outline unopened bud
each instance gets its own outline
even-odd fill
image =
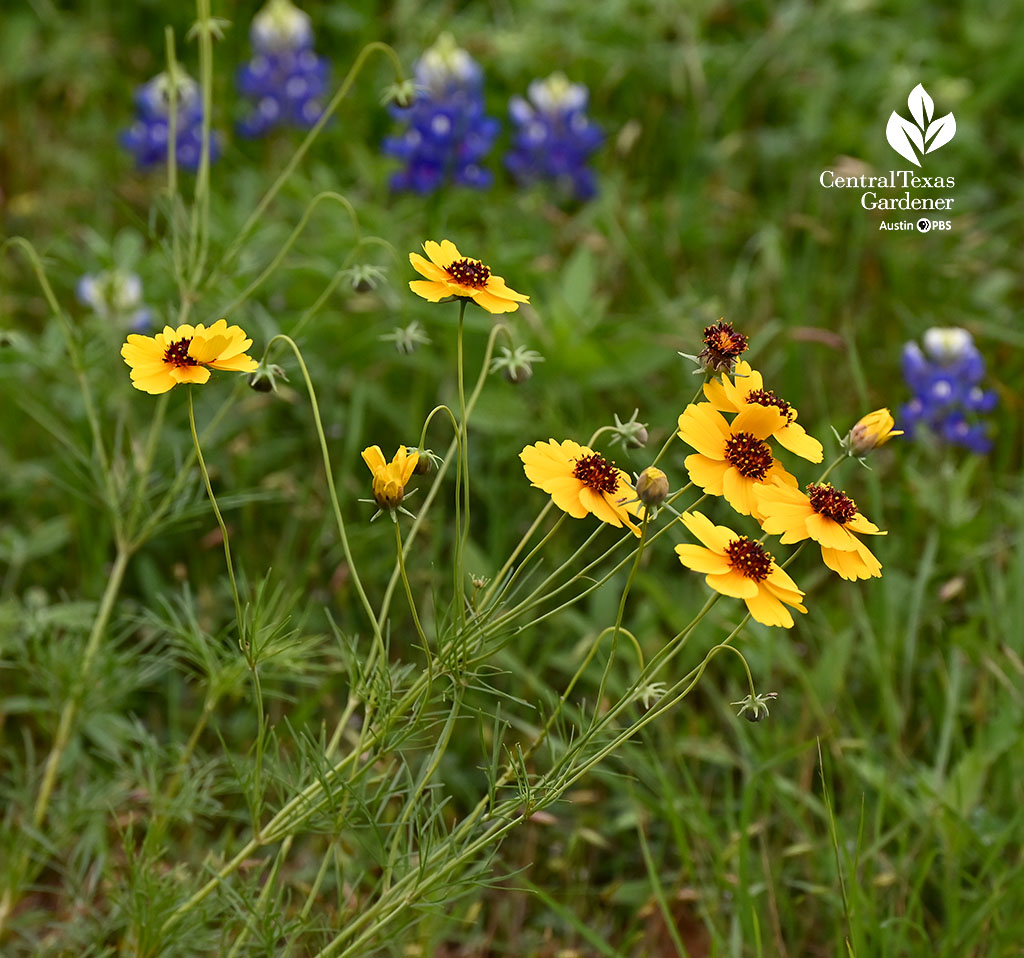
[[[656,506],[662,503],[669,494],[669,484],[666,474],[658,468],[651,466],[643,470],[637,479],[635,487],[638,499],[646,506]]]
[[[525,382],[531,378],[533,364],[544,361],[544,357],[536,351],[519,345],[513,351],[506,347],[501,347],[501,355],[493,359],[491,365],[491,372],[501,371],[507,382],[516,385]]]
[[[646,445],[649,437],[646,424],[637,420],[639,410],[635,409],[630,419],[625,422],[620,421],[619,417],[615,414],[615,421],[614,434],[611,443],[620,442],[627,448],[640,448]]]
[[[875,448],[884,444],[892,437],[902,435],[902,431],[894,430],[895,422],[888,408],[881,408],[866,415],[857,422],[843,441],[843,445],[849,454],[858,458],[865,456]]]
[[[265,393],[277,390],[277,380],[289,381],[282,367],[275,364],[270,364],[263,361],[249,377],[248,382],[249,386],[256,391]]]

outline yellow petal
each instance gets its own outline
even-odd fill
[[[807,519],[806,526],[809,535],[820,544],[825,547],[842,551],[856,551],[859,540],[842,525],[827,517],[816,513]]]
[[[769,626],[779,626],[791,629],[794,623],[792,616],[785,605],[766,589],[759,589],[755,596],[746,599],[746,605],[752,617],[760,623]]]
[[[754,496],[753,489],[755,484],[752,480],[741,475],[735,467],[729,466],[723,473],[722,494],[728,503],[741,515],[750,515],[756,511],[757,506]]]
[[[491,275],[484,287],[490,292],[502,298],[528,303],[531,300],[529,296],[520,293],[508,287],[503,277]]]
[[[694,454],[689,456],[683,461],[692,481],[707,493],[720,496],[723,492],[723,481],[726,471],[733,468],[728,462],[708,458],[699,454]]]
[[[519,303],[512,300],[500,298],[486,289],[476,289],[470,294],[473,301],[492,314],[499,314],[513,312],[519,310]]]
[[[379,446],[375,445],[362,450],[361,455],[364,461],[374,475],[375,476],[384,470],[386,465],[386,461]]]
[[[731,427],[732,436],[742,431],[748,433],[759,439],[764,440],[783,428],[787,421],[785,417],[778,408],[770,406],[746,405],[732,422]]]
[[[686,512],[681,515],[680,519],[689,532],[714,552],[724,555],[727,547],[732,540],[738,538],[737,534],[727,527],[716,525],[700,512]]]
[[[719,574],[715,573],[706,576],[706,581],[710,586],[721,594],[739,598],[747,599],[757,595],[758,589],[756,582],[746,577],[736,570],[731,569],[727,572]]]
[[[800,424],[793,422],[774,434],[780,444],[791,452],[813,463],[820,463],[823,459],[823,446],[818,440],[808,435]]]
[[[416,271],[428,279],[434,281],[442,282],[449,278],[445,270],[416,253],[409,253],[409,259],[411,264]]]
[[[712,459],[724,459],[726,442],[730,435],[729,425],[721,414],[708,403],[689,404],[678,419],[679,436],[700,453]]]
[[[707,574],[712,573],[721,574],[729,571],[731,567],[728,558],[701,546],[690,544],[681,544],[674,547],[681,563],[694,571]]]

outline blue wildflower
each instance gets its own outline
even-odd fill
[[[389,108],[392,116],[407,126],[401,135],[386,138],[382,145],[383,152],[404,161],[405,167],[391,177],[390,184],[393,190],[431,193],[449,179],[459,185],[484,188],[491,184],[493,176],[479,164],[489,152],[499,131],[499,121],[485,114],[482,70],[466,51],[458,47],[450,35],[444,34],[417,61],[414,70],[416,97],[411,106],[404,108],[394,105]]]
[[[924,426],[942,442],[962,446],[976,453],[986,453],[993,447],[986,425],[979,417],[995,409],[997,394],[980,386],[986,371],[984,359],[976,347],[969,332],[959,327],[937,328],[926,330],[923,340],[924,350],[915,342],[906,343],[903,350],[903,376],[915,395],[900,411],[900,423],[909,434]]]
[[[79,301],[90,308],[104,320],[110,320],[126,326],[136,332],[143,332],[151,326],[152,311],[142,303],[142,284],[138,275],[119,268],[82,276],[76,286],[76,295]]]
[[[512,149],[505,155],[505,166],[522,185],[537,181],[551,181],[565,195],[581,200],[589,199],[596,194],[596,181],[593,173],[586,165],[588,158],[603,143],[603,133],[586,115],[589,95],[585,85],[569,82],[563,73],[556,72],[545,80],[535,80],[528,88],[529,102],[521,97],[512,97],[508,111],[517,128]]]
[[[120,143],[134,155],[138,167],[143,170],[166,162],[169,133],[171,90],[171,81],[168,73],[161,73],[137,90],[135,97],[136,118],[132,126],[120,134]],[[180,74],[177,85],[177,116],[176,159],[179,166],[190,171],[198,170],[202,151],[202,134],[203,110],[198,84],[187,75]],[[210,150],[211,161],[218,157],[220,150],[219,136],[211,133]]]
[[[287,0],[270,0],[252,19],[249,35],[254,57],[237,72],[237,84],[239,93],[251,101],[252,109],[238,125],[239,134],[248,137],[258,137],[281,125],[310,128],[322,117],[324,96],[327,90],[330,68],[327,60],[316,55],[313,50],[314,37],[310,17]]]

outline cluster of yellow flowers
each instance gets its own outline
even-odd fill
[[[848,581],[881,576],[881,564],[858,536],[885,534],[859,512],[854,500],[825,481],[829,471],[802,492],[796,479],[775,457],[771,442],[814,464],[823,461],[823,446],[797,422],[797,409],[765,387],[762,375],[740,358],[749,341],[723,321],[705,329],[704,350],[696,358],[711,377],[702,387],[705,401],[688,405],[678,419],[678,437],[696,451],[684,460],[691,482],[706,494],[724,498],[735,511],[758,522],[764,534],[757,542],[690,510],[679,515],[681,523],[702,545],[682,544],[674,548],[682,565],[706,575],[706,582],[719,593],[743,599],[752,617],[765,625],[793,626],[790,608],[804,613],[803,592],[761,544],[767,535],[780,536],[780,544],[816,541],[826,566]],[[590,447],[572,441],[551,439],[526,446],[520,455],[527,478],[568,515],[580,519],[589,515],[641,537],[654,508],[668,497],[669,484],[665,472],[651,465],[633,483],[627,474]],[[211,325],[168,327],[154,337],[132,335],[121,350],[136,388],[151,393],[163,393],[180,383],[206,383],[211,368],[252,373],[259,365],[244,352],[253,344],[242,330],[221,320]],[[423,243],[427,258],[411,252],[410,264],[425,279],[409,282],[411,290],[430,302],[473,301],[492,314],[512,312],[529,301],[478,260],[463,256],[450,240]],[[394,518],[421,455],[401,445],[390,463],[376,444],[361,453],[371,473],[374,501]],[[898,433],[888,409],[879,409],[860,420],[845,440],[845,452],[860,457]]]
[[[779,535],[783,544],[815,540],[827,567],[849,580],[881,576],[881,565],[857,535],[885,535],[858,511],[855,501],[822,479],[801,491],[795,477],[774,457],[771,441],[814,464],[823,461],[823,446],[797,423],[797,409],[764,386],[762,375],[739,357],[748,341],[724,322],[706,329],[702,365],[716,375],[703,385],[705,402],[691,403],[678,418],[678,437],[696,450],[684,462],[692,483],[707,494],[724,498],[738,514],[756,519],[765,535]],[[645,469],[634,487],[626,474],[588,447],[552,440],[527,446],[520,455],[530,482],[550,494],[555,505],[578,519],[590,514],[614,526],[625,526],[639,536],[641,532],[635,522],[644,515],[642,504],[664,500],[668,486],[660,469]],[[743,599],[752,617],[763,624],[793,627],[791,608],[804,613],[803,592],[761,543],[708,520],[701,512],[684,512],[679,520],[703,545],[678,545],[675,550],[683,566],[705,574],[708,585],[721,594]],[[863,418],[852,431],[848,440],[849,452],[860,457],[898,433],[889,410],[881,409]],[[644,494],[644,488],[657,480],[664,487],[657,501]]]

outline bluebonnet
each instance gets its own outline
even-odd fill
[[[122,324],[137,332],[145,331],[151,326],[152,312],[142,301],[142,284],[139,276],[126,270],[113,269],[82,276],[76,286],[76,295],[80,302],[89,307],[101,318]]]
[[[923,340],[924,350],[915,341],[905,344],[902,358],[904,377],[915,396],[900,409],[900,426],[910,434],[924,426],[942,442],[962,446],[976,453],[986,453],[993,447],[982,415],[992,411],[998,402],[995,392],[981,387],[986,371],[985,362],[968,331],[958,327],[938,328],[926,330]]]
[[[580,200],[590,199],[596,192],[596,181],[593,173],[586,165],[588,158],[603,143],[603,132],[586,116],[589,94],[584,84],[570,83],[563,73],[554,73],[545,80],[535,80],[528,88],[529,101],[520,97],[512,97],[508,111],[517,128],[512,148],[505,156],[505,165],[519,182],[525,184],[540,180],[553,182],[562,193]]]
[[[169,133],[171,90],[171,81],[168,73],[161,73],[137,90],[135,95],[136,119],[130,128],[122,132],[120,139],[122,145],[133,153],[138,167],[144,169],[166,162]],[[203,111],[199,88],[195,81],[180,73],[177,84],[177,114],[176,159],[179,166],[190,171],[198,170],[202,151],[202,133]],[[210,151],[211,162],[220,152],[219,136],[211,132]]]
[[[382,145],[384,153],[401,159],[406,165],[390,178],[391,189],[428,194],[450,180],[460,185],[486,189],[494,177],[479,164],[489,152],[499,131],[499,122],[485,113],[482,70],[466,51],[456,46],[450,35],[444,34],[421,57],[413,68],[417,96],[410,107],[390,106],[394,118],[406,125],[401,135],[386,138]]]
[[[254,57],[237,72],[238,91],[251,102],[251,110],[238,125],[239,133],[247,137],[259,137],[279,126],[288,125],[304,128],[312,127],[322,116],[324,95],[327,90],[330,68],[327,60],[313,52],[313,32],[310,17],[287,0],[270,0],[253,18],[249,34]]]

